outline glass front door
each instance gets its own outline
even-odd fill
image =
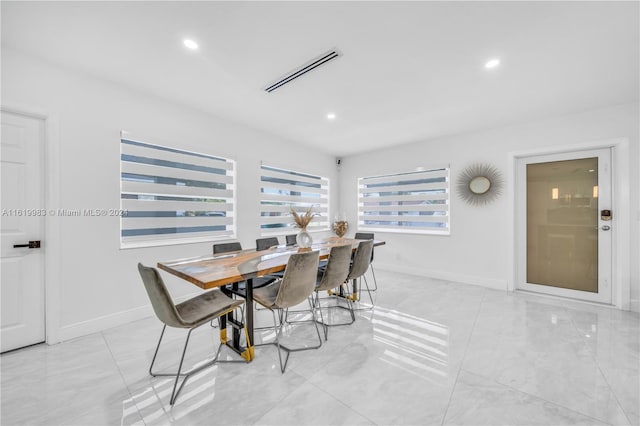
[[[611,204],[610,173],[610,150],[601,150],[530,157],[521,160],[518,168],[519,194],[518,200],[520,249],[519,254],[519,288],[527,290],[606,303],[611,303],[611,242],[612,222],[606,214]]]

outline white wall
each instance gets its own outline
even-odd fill
[[[337,199],[337,174],[334,157],[146,94],[116,84],[68,71],[2,48],[2,107],[39,113],[47,117],[49,169],[47,174],[51,200],[46,208],[82,209],[87,208],[119,209],[120,169],[120,130],[127,130],[132,138],[175,147],[232,158],[237,161],[238,238],[244,247],[254,247],[259,233],[258,215],[259,169],[262,160],[330,177],[332,199]],[[48,308],[55,311],[48,318],[48,341],[54,343],[152,314],[136,268],[138,261],[154,266],[158,261],[206,254],[211,251],[211,243],[194,244],[123,250],[119,248],[119,220],[115,217],[69,217],[48,219],[50,241],[44,241],[49,259],[47,274]],[[181,297],[197,290],[192,284],[164,274],[173,296]]]
[[[640,261],[639,244],[640,154],[638,146],[639,112],[637,103],[616,106],[533,122],[428,140],[344,158],[340,175],[340,209],[347,211],[349,223],[355,225],[357,216],[356,194],[358,177],[414,169],[420,166],[442,166],[450,163],[452,186],[459,172],[467,165],[478,162],[493,164],[501,170],[506,179],[509,174],[510,163],[509,154],[514,152],[616,138],[628,138],[629,152],[631,228],[629,250],[631,269],[631,309],[638,311],[640,307]],[[387,240],[387,245],[376,250],[376,266],[384,268],[450,280],[482,285],[505,290],[510,279],[509,251],[513,244],[510,238],[508,210],[511,195],[506,193],[494,202],[484,207],[469,206],[460,200],[452,187],[451,201],[451,236],[412,235],[392,233],[377,234],[377,238]],[[357,231],[353,225],[350,232]]]
[[[259,164],[262,159],[276,164],[290,164],[330,178],[332,202],[331,214],[346,210],[350,224],[356,224],[356,177],[408,169],[420,166],[451,164],[453,176],[468,163],[480,161],[495,164],[506,174],[510,151],[626,136],[630,141],[632,235],[630,248],[633,307],[637,310],[640,291],[638,208],[639,191],[638,105],[625,105],[537,122],[432,140],[345,158],[338,174],[332,156],[119,85],[59,68],[4,48],[2,52],[2,107],[38,113],[47,117],[48,135],[47,139],[49,208],[119,208],[119,132],[126,129],[133,138],[233,158],[238,165],[238,238],[244,247],[252,247],[259,232],[258,219]],[[154,266],[157,261],[210,253],[211,243],[124,250],[119,250],[119,220],[114,217],[48,218],[49,240],[44,241],[47,257],[48,341],[54,343],[152,314],[135,268],[138,261]],[[483,208],[473,208],[464,204],[453,194],[451,199],[452,235],[447,237],[385,234],[386,246],[376,250],[376,265],[382,267],[505,289],[508,277],[507,196]],[[192,294],[195,287],[182,280],[165,275],[171,291],[177,297]]]

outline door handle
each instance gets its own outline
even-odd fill
[[[41,241],[37,240],[38,241],[29,241],[28,244],[15,244],[14,243],[13,248],[27,248],[31,249],[36,248],[40,248],[41,246]]]
[[[608,225],[604,225],[600,228],[604,231],[607,231],[611,229],[612,228]]]

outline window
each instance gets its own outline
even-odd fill
[[[393,174],[381,176],[358,178],[358,229],[384,232],[385,231],[433,234],[449,234],[449,168],[445,168]]]
[[[127,212],[121,217],[121,247],[138,247],[204,241],[235,237],[234,204],[235,164],[232,160],[124,139],[121,139],[121,209]]]
[[[304,213],[309,207],[313,205],[313,212],[317,214],[311,222],[307,229],[311,231],[316,230],[327,230],[329,226],[328,214],[329,208],[328,194],[329,190],[329,182],[327,178],[314,175],[261,164],[260,214],[260,222],[261,234],[281,234],[285,231],[292,229],[294,225],[290,211],[292,207],[297,213]]]

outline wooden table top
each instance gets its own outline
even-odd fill
[[[294,246],[278,246],[267,250],[259,251],[251,249],[162,262],[157,263],[158,268],[188,281],[204,289],[209,289],[284,270],[291,254],[298,253],[298,248]],[[321,260],[328,258],[331,247],[341,245],[350,244],[355,249],[361,240],[345,238],[330,237],[313,244],[311,249],[319,251]],[[374,246],[385,245],[384,241],[374,240]]]

